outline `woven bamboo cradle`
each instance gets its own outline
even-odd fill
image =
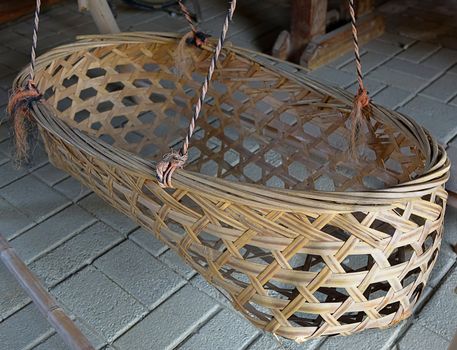
[[[332,334],[348,335],[365,329],[388,327],[409,316],[426,283],[440,247],[447,194],[444,188],[450,166],[445,151],[423,128],[404,116],[375,105],[364,137],[365,147],[356,161],[347,152],[350,134],[347,124],[353,97],[346,92],[288,72],[289,65],[273,59],[255,59],[250,51],[230,46],[225,48],[212,82],[192,143],[187,166],[173,174],[173,189],[162,189],[156,180],[155,165],[172,146],[179,146],[185,134],[194,103],[211,57],[212,41],[201,49],[189,48],[192,62],[186,74],[179,74],[174,66],[174,55],[179,38],[171,34],[149,33],[130,33],[80,38],[79,42],[54,49],[38,59],[36,69],[38,87],[47,103],[33,102],[32,111],[41,131],[52,163],[78,179],[115,207],[151,231],[211,283],[229,295],[235,307],[257,327],[297,341]],[[25,70],[16,81],[16,87],[28,83]]]

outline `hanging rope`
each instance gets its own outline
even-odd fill
[[[36,54],[39,24],[39,17],[41,5],[41,0],[36,0],[36,6],[34,16],[34,23],[32,41],[29,79],[25,87],[18,88],[10,95],[7,111],[10,116],[10,120],[13,132],[16,152],[15,154],[17,163],[20,164],[24,161],[28,161],[28,157],[30,146],[34,139],[32,136],[36,133],[32,132],[36,129],[36,125],[33,121],[30,111],[32,102],[40,100],[42,96],[38,91],[34,82],[35,76]]]
[[[232,0],[226,16],[220,36],[212,57],[208,71],[201,89],[200,96],[194,108],[194,112],[190,122],[189,129],[181,149],[180,152],[172,151],[164,156],[162,161],[158,163],[156,168],[159,184],[163,187],[172,187],[171,178],[174,172],[178,168],[182,168],[187,161],[189,144],[191,138],[194,132],[196,123],[200,115],[203,103],[206,97],[207,91],[223,46],[229,26],[236,8],[236,0]]]
[[[350,116],[351,122],[351,132],[350,153],[353,158],[357,158],[357,145],[359,142],[360,133],[363,122],[369,118],[369,108],[370,100],[367,91],[364,86],[358,39],[358,35],[355,10],[354,0],[349,0],[349,8],[351,20],[356,69],[357,73],[358,89],[354,99],[353,106]]]

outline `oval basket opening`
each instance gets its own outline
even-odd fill
[[[351,134],[348,118],[352,106],[335,96],[318,91],[312,85],[286,76],[232,51],[226,51],[211,82],[208,95],[191,144],[186,170],[193,171],[230,180],[264,185],[277,188],[332,191],[370,190],[390,187],[409,180],[423,171],[424,157],[414,140],[407,136],[391,125],[381,122],[376,110],[362,130],[355,160],[349,150]],[[40,71],[40,91],[46,91],[45,99],[59,111],[59,116],[71,126],[108,143],[146,158],[157,161],[172,148],[178,148],[183,140],[210,58],[210,51],[188,48],[190,63],[185,73],[180,73],[174,62],[176,41],[158,43],[116,44],[95,48],[88,51],[75,51],[65,57],[58,58],[44,70]]]

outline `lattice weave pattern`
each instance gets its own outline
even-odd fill
[[[409,316],[426,283],[439,251],[447,194],[443,188],[450,168],[445,152],[421,127],[404,117],[376,106],[366,137],[369,142],[358,163],[346,155],[350,133],[347,123],[352,97],[339,90],[329,88],[305,78],[297,78],[271,64],[252,59],[248,51],[235,48],[225,49],[197,127],[188,166],[174,174],[174,189],[162,189],[155,179],[154,162],[171,147],[182,143],[199,86],[209,63],[210,50],[193,49],[193,70],[184,76],[176,73],[172,58],[178,39],[169,35],[135,34],[87,38],[76,45],[56,49],[37,60],[37,81],[49,105],[36,102],[33,112],[40,126],[53,163],[77,178],[118,209],[131,217],[176,251],[206,279],[226,292],[237,309],[258,327],[298,341],[329,334],[351,334],[368,328],[387,327]],[[17,82],[24,84],[25,72]]]

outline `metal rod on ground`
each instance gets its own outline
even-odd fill
[[[10,245],[6,239],[0,234],[0,258],[7,268],[20,284],[27,293],[39,310],[71,349],[78,350],[94,350],[94,348],[74,323],[65,313],[63,309],[58,304],[54,298],[46,290],[36,276],[32,273]]]

